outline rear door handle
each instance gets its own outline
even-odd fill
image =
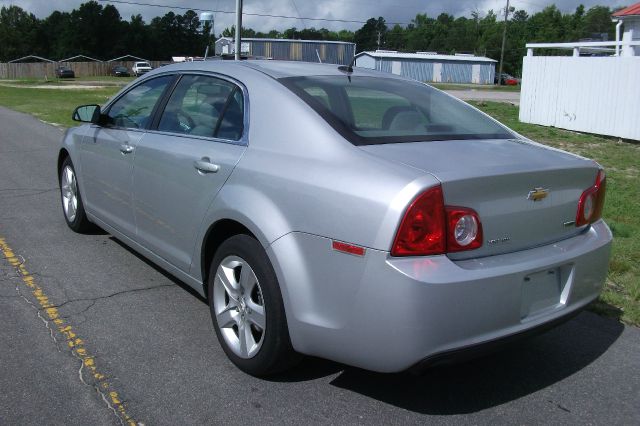
[[[194,166],[199,172],[204,173],[214,173],[218,172],[220,168],[219,165],[211,163],[209,158],[205,157],[200,160],[194,161]]]
[[[134,151],[134,147],[128,144],[122,144],[120,147],[120,152],[123,154],[128,154],[133,152]]]

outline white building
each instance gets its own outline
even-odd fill
[[[493,84],[495,73],[495,60],[488,58],[466,54],[446,55],[428,52],[405,53],[386,50],[379,50],[372,52],[361,52],[356,55],[356,66],[390,73],[403,76],[424,82],[468,83],[483,84]]]
[[[621,27],[623,27],[622,41],[625,42],[640,41],[640,3],[637,3],[613,14],[613,20],[617,21],[616,30],[616,41],[620,41],[620,37]],[[623,46],[621,54],[624,56],[640,56],[640,46]]]
[[[278,60],[316,62],[345,65],[350,63],[355,53],[356,47],[354,43],[336,41],[316,40],[302,40],[255,38],[241,38],[241,54]],[[229,37],[223,37],[215,41],[215,55],[227,55],[235,53],[235,40]]]
[[[614,14],[612,18],[616,25],[616,40],[608,42],[552,43],[527,43],[527,55],[524,59],[520,103],[519,119],[523,122],[577,131],[611,136],[640,141],[640,27],[640,2]],[[572,51],[572,56],[534,56],[535,50],[540,49],[562,49]]]

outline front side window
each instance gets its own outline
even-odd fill
[[[107,114],[108,118],[108,124],[118,127],[137,129],[145,129],[149,123],[153,109],[165,90],[172,80],[174,76],[163,76],[148,80],[136,86],[115,102],[110,108]]]
[[[196,75],[184,75],[176,86],[163,112],[157,130],[198,136],[213,137],[231,140],[238,140],[242,137],[243,129],[243,101],[242,92],[239,87],[227,81],[213,77]]]
[[[398,79],[371,77],[321,76],[293,77],[279,79],[282,83],[300,97],[349,141],[357,145],[463,139],[499,139],[514,138],[513,134],[504,127],[485,116],[470,106],[424,84]]]

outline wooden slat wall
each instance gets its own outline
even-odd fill
[[[0,79],[46,79],[55,79],[55,69],[59,66],[65,66],[73,69],[77,77],[86,77],[105,76],[110,75],[112,67],[120,65],[125,66],[131,71],[131,68],[136,61],[118,61],[116,62],[69,62],[51,63],[45,62],[23,63],[0,63]],[[150,63],[153,68],[160,67],[161,61],[151,61]]]
[[[640,121],[637,116],[640,109],[640,57],[562,57],[534,56],[524,57],[519,119],[523,122],[555,127],[582,132],[613,136],[640,141]]]

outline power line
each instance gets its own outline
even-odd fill
[[[195,11],[228,14],[235,14],[235,11],[219,10],[205,9],[173,5],[147,3],[143,2],[123,0],[98,0],[99,2],[131,5],[164,8],[183,10],[191,10]],[[352,23],[364,24],[368,21],[341,19],[317,18],[271,14],[243,12],[243,15],[250,16],[264,17],[286,19],[317,21],[329,22]],[[408,22],[389,22],[386,24],[395,25],[408,25]]]
[[[295,10],[298,17],[300,17],[300,13],[296,3],[295,0],[290,0],[292,4],[293,5]],[[306,29],[306,21],[305,23],[304,19],[300,18],[300,20],[302,23],[304,28]]]

